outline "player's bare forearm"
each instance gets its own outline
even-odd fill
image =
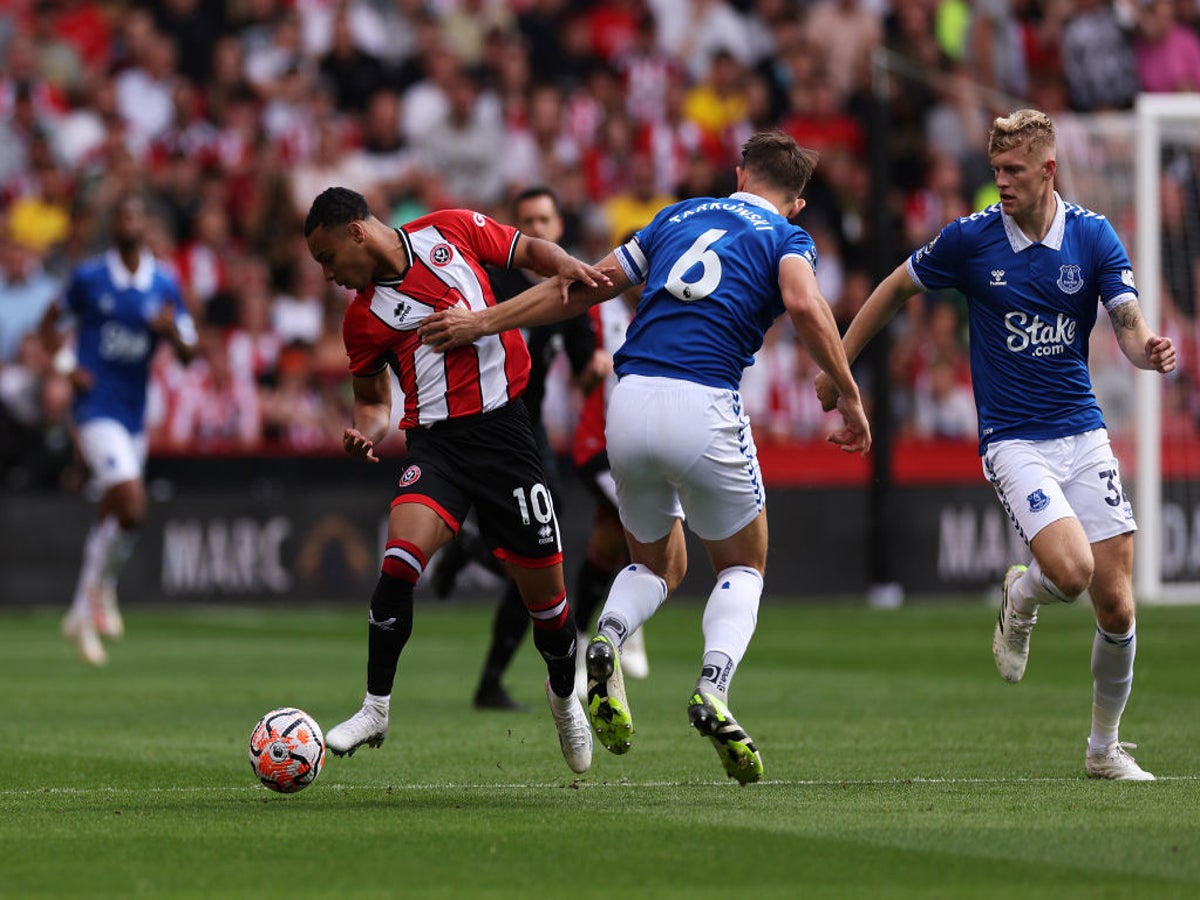
[[[905,265],[901,264],[873,290],[865,303],[855,316],[841,340],[848,362],[853,363],[868,343],[895,315],[898,311],[919,289],[908,273]],[[823,372],[817,375],[814,387],[824,410],[834,410],[840,393],[829,375]]]
[[[573,317],[587,310],[590,306],[608,299],[629,286],[622,273],[611,278],[608,283],[589,286],[581,282],[570,283],[567,301],[563,301],[563,283],[556,277],[540,282],[509,300],[483,310],[471,311],[458,306],[429,315],[419,327],[419,335],[425,344],[440,352],[467,345],[482,337],[517,328],[548,324]]]
[[[901,264],[875,288],[852,321],[842,341],[849,362],[856,360],[870,340],[892,320],[900,309],[919,289],[909,275],[905,264]]]
[[[826,303],[819,299],[808,308],[790,311],[792,322],[814,361],[830,379],[840,395],[858,398],[858,389],[853,379],[848,361],[831,311]]]
[[[1171,339],[1153,334],[1141,313],[1139,304],[1135,301],[1128,301],[1113,308],[1110,312],[1110,317],[1121,351],[1131,363],[1140,369],[1168,373],[1176,367],[1176,351]]]
[[[598,266],[593,266],[573,257],[555,243],[542,239],[522,235],[514,256],[513,264],[523,268],[529,268],[546,277],[556,276],[561,279],[563,284],[578,282],[589,287],[611,284],[608,274]]]
[[[386,369],[373,376],[356,376],[353,380],[354,403],[352,413],[352,426],[343,432],[343,447],[349,455],[371,462],[379,462],[374,453],[374,446],[386,437],[390,422],[391,412],[390,382]]]

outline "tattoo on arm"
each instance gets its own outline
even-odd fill
[[[1117,306],[1113,311],[1111,317],[1114,327],[1131,331],[1137,328],[1142,319],[1139,306],[1136,302],[1127,302]]]

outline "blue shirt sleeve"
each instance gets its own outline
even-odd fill
[[[949,223],[928,243],[912,253],[907,262],[907,270],[921,290],[932,291],[958,287],[961,283],[961,267],[964,257],[961,222],[956,220]]]
[[[1106,309],[1138,298],[1131,262],[1125,249],[1108,219],[1100,219],[1097,231],[1096,257],[1098,286],[1100,299]]]

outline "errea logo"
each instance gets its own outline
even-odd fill
[[[1005,279],[1005,270],[1001,269],[993,269],[990,274],[991,278],[988,286],[1006,286],[1007,282]]]

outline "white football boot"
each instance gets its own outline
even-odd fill
[[[107,656],[93,621],[93,617],[87,612],[78,612],[73,609],[62,620],[62,634],[74,645],[83,661],[95,666],[103,666],[107,661]]]
[[[363,707],[349,719],[333,727],[326,735],[326,747],[337,756],[352,756],[359,747],[365,744],[373,748],[380,747],[387,737],[388,727],[388,713],[370,703],[364,703]]]
[[[1037,609],[1027,615],[1015,609],[1009,598],[1013,583],[1027,570],[1025,565],[1014,565],[1008,569],[1003,583],[1001,604],[993,637],[993,656],[998,670],[1003,679],[1012,683],[1019,682],[1023,677],[1028,659],[1031,630],[1037,620]]]
[[[1102,751],[1094,752],[1089,749],[1085,757],[1085,771],[1089,777],[1094,778],[1124,781],[1153,781],[1156,777],[1140,767],[1126,749],[1136,749],[1136,744],[1132,743],[1113,741]]]
[[[558,697],[553,691],[547,678],[546,685],[546,695],[559,737],[561,750],[568,765],[574,773],[581,774],[590,769],[593,745],[588,719],[578,698],[574,692],[564,698]]]
[[[96,630],[101,636],[111,639],[120,639],[124,634],[124,627],[123,618],[119,609],[115,587],[111,584],[104,584],[89,591],[89,603],[91,607]]]

